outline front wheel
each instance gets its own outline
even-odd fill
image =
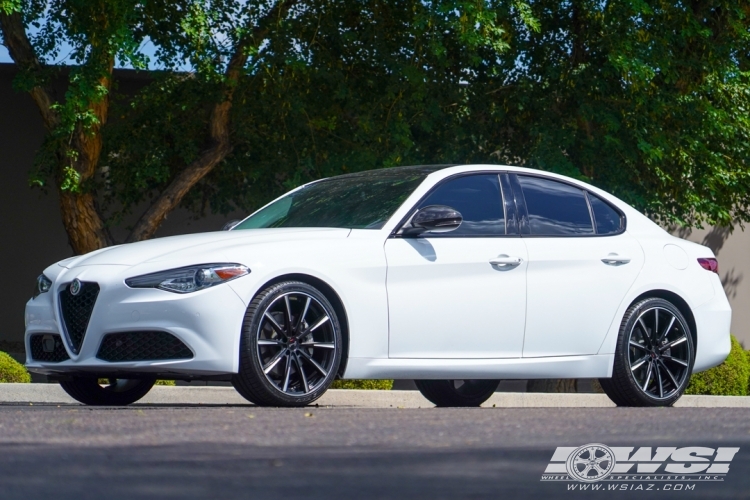
[[[603,389],[613,402],[619,406],[671,406],[680,398],[689,382],[695,354],[693,338],[687,322],[679,310],[670,302],[657,298],[647,298],[631,306],[624,316],[619,333],[612,378],[599,380]]]
[[[335,310],[324,294],[312,286],[302,282],[288,281],[269,286],[254,298],[247,310],[241,336],[239,373],[234,376],[232,382],[236,390],[249,401],[262,406],[306,406],[322,396],[336,377],[342,356],[342,330]]]
[[[155,383],[155,379],[100,379],[93,377],[76,377],[70,380],[61,381],[60,384],[64,391],[72,397],[83,404],[95,406],[126,406],[138,401],[148,393]]]
[[[415,380],[415,384],[424,397],[439,407],[478,407],[493,395],[499,384],[500,380]]]

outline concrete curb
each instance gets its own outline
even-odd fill
[[[317,405],[343,408],[429,408],[433,406],[416,391],[330,390],[317,401]],[[231,387],[180,387],[156,386],[137,404],[144,405],[250,405]],[[545,407],[555,408],[572,407],[614,407],[613,403],[603,394],[547,393],[496,393],[482,406],[487,407],[516,408]],[[0,384],[0,404],[78,404],[56,384]],[[677,402],[676,407],[716,408],[750,408],[750,397],[714,396],[684,396]]]

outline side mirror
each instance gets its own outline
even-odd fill
[[[235,227],[235,226],[241,222],[241,220],[232,220],[223,225],[222,229],[220,230],[224,231],[228,231]]]
[[[441,205],[431,205],[421,209],[411,218],[411,227],[405,227],[402,234],[408,236],[412,236],[426,232],[437,233],[444,233],[452,231],[458,228],[462,222],[462,215],[456,210],[450,207]]]

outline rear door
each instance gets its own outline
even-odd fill
[[[626,232],[624,216],[614,207],[596,196],[574,185],[539,176],[513,175],[512,180],[521,217],[520,229],[528,251],[527,290],[527,310],[523,357],[533,357],[596,354],[603,341],[618,308],[643,266],[643,252],[638,242]]]

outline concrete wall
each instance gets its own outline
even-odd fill
[[[46,195],[38,189],[29,189],[28,179],[36,151],[42,143],[44,131],[40,117],[30,96],[12,91],[12,79],[15,74],[14,65],[0,64],[0,259],[4,267],[0,272],[0,341],[22,341],[24,305],[31,295],[36,278],[49,264],[72,255],[59,215],[57,194],[53,188]],[[732,331],[746,346],[750,348],[750,233],[738,229],[731,234],[721,229],[684,231],[679,235],[711,247],[719,258],[722,281],[732,304],[734,312]],[[171,215],[156,234],[162,236],[219,229],[228,219],[222,216],[210,216],[195,222],[187,212],[178,210]],[[117,73],[122,93],[134,92],[144,82],[144,78],[127,71]]]

